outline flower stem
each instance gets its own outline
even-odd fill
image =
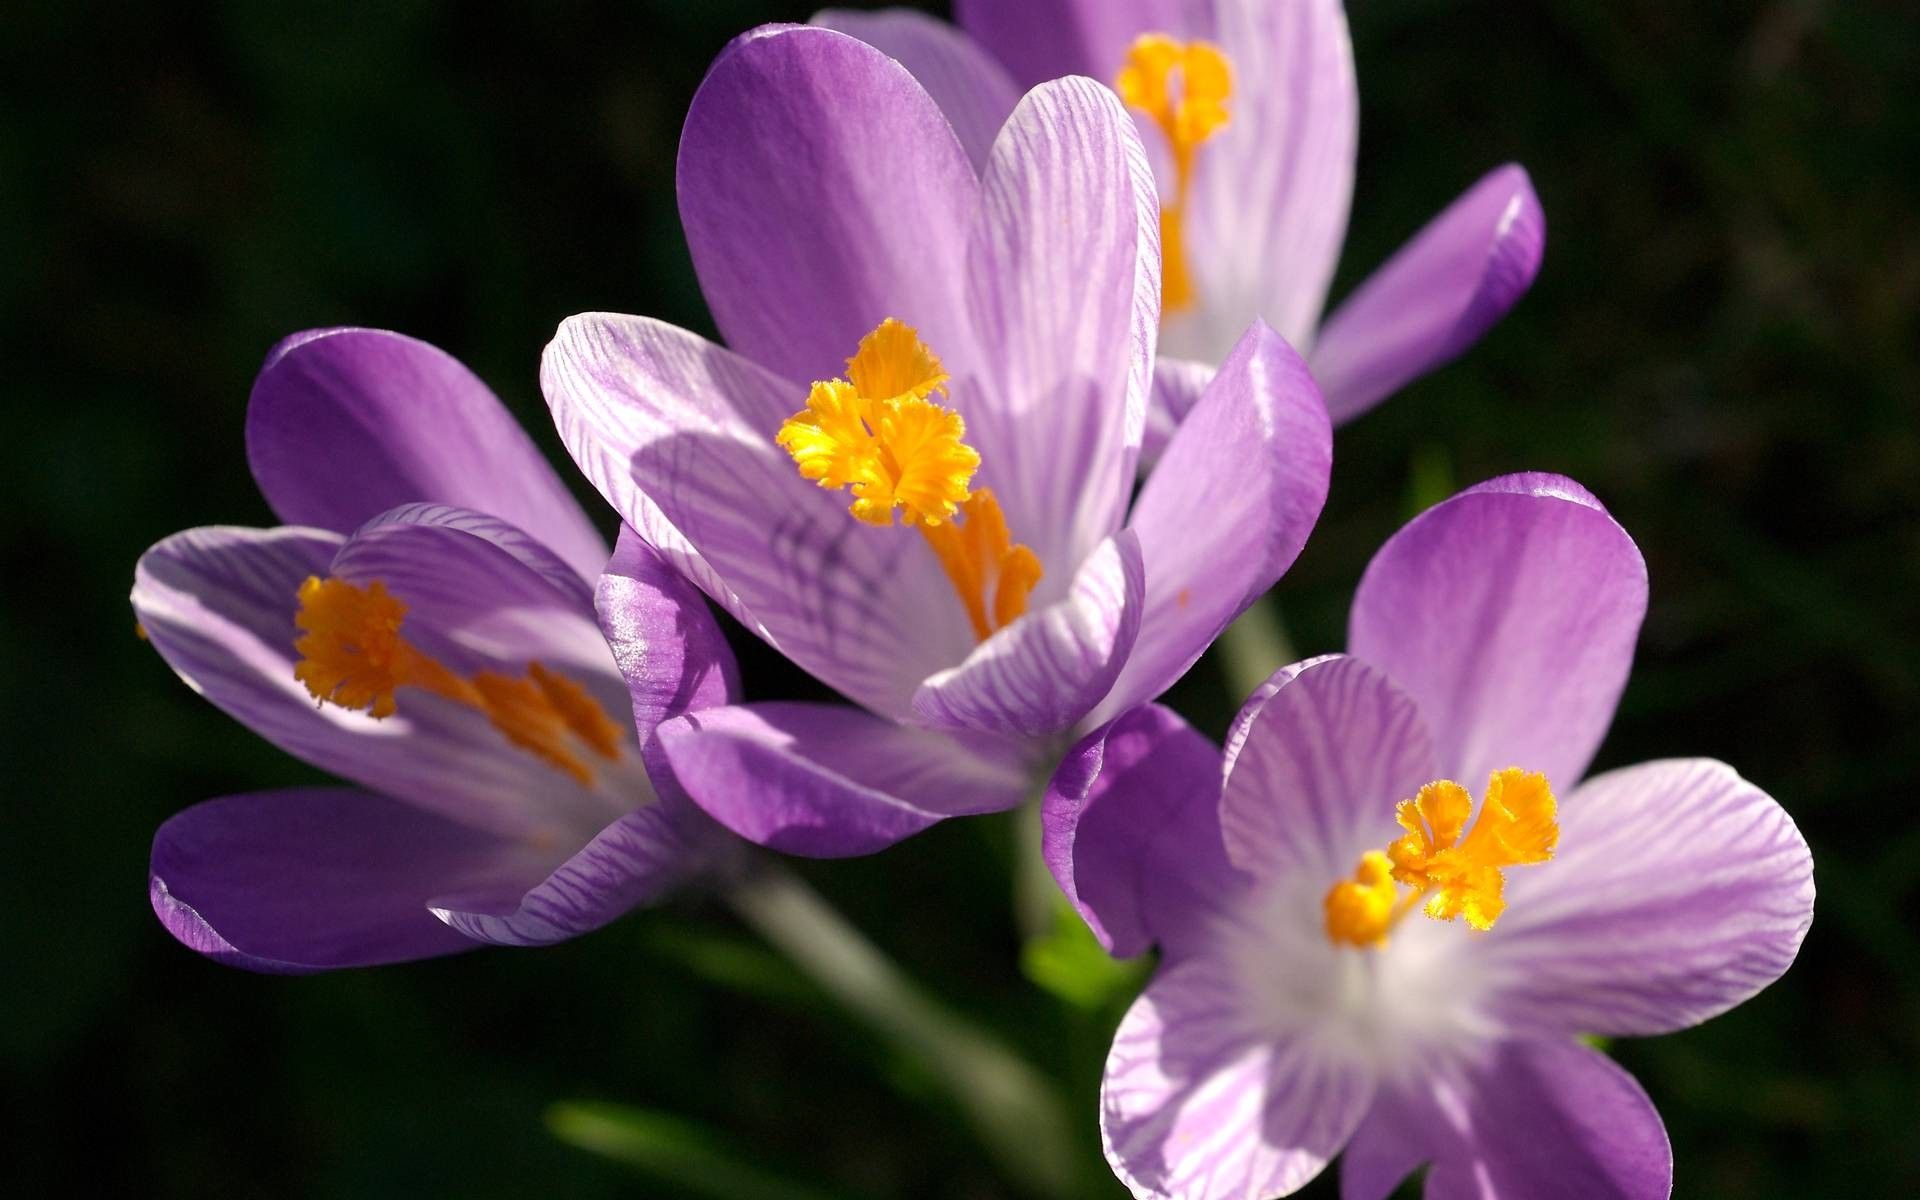
[[[1222,656],[1222,668],[1233,696],[1238,699],[1248,696],[1281,667],[1296,661],[1296,654],[1276,604],[1269,597],[1261,596],[1223,632],[1218,641]]]
[[[863,935],[799,877],[777,864],[763,862],[724,894],[739,916],[838,1002],[903,1053],[920,1062],[949,1089],[962,1114],[998,1165],[1036,1197],[1061,1197],[1071,1193],[1076,1156],[1063,1100],[1049,1081],[1002,1042],[927,996]]]

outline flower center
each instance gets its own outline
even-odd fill
[[[1326,933],[1331,942],[1363,947],[1383,945],[1393,927],[1418,905],[1432,918],[1445,921],[1464,915],[1470,927],[1489,930],[1505,908],[1503,868],[1548,862],[1557,846],[1556,800],[1544,775],[1509,767],[1490,776],[1480,814],[1471,831],[1465,829],[1474,804],[1468,791],[1453,781],[1439,780],[1424,785],[1414,799],[1399,802],[1396,820],[1407,832],[1382,851],[1367,851],[1351,879],[1337,882],[1324,898]],[[1409,889],[1403,896],[1397,884]]]
[[[463,678],[409,643],[400,633],[408,607],[378,580],[362,587],[337,578],[310,577],[299,587],[295,625],[302,633],[293,646],[301,655],[293,674],[319,702],[367,712],[378,720],[397,712],[396,691],[403,687],[419,688],[482,712],[510,742],[589,787],[595,777],[582,752],[613,762],[619,759],[624,730],[578,683],[535,662],[520,677],[486,670]]]
[[[1181,42],[1163,33],[1146,33],[1134,39],[1116,76],[1114,88],[1125,104],[1154,120],[1166,138],[1172,153],[1175,174],[1174,195],[1162,204],[1163,311],[1175,312],[1192,307],[1197,299],[1185,252],[1181,221],[1189,200],[1193,167],[1199,147],[1229,121],[1227,103],[1233,90],[1230,63],[1219,47],[1204,41]]]
[[[828,489],[848,488],[854,498],[849,511],[860,522],[891,527],[896,507],[907,525],[917,527],[941,563],[980,640],[1024,614],[1028,596],[1043,574],[1040,562],[1029,546],[1013,543],[1004,517],[990,489],[968,490],[981,456],[963,441],[966,427],[960,414],[928,399],[934,392],[945,393],[948,377],[938,357],[904,323],[889,317],[862,340],[842,379],[813,383],[805,409],[783,422],[774,440],[792,456],[801,475]]]

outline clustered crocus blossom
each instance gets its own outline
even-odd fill
[[[1106,1067],[1100,1118],[1108,1161],[1137,1196],[1201,1200],[1285,1195],[1312,1179],[1343,1146],[1342,1197],[1379,1200],[1424,1162],[1428,1197],[1667,1196],[1673,1163],[1661,1119],[1636,1081],[1578,1035],[1651,1035],[1692,1026],[1747,1000],[1787,970],[1811,922],[1814,891],[1809,849],[1783,809],[1726,765],[1707,759],[1665,759],[1582,778],[1613,716],[1646,604],[1646,568],[1634,543],[1585,489],[1556,475],[1493,479],[1421,514],[1386,544],[1365,572],[1350,615],[1349,652],[1284,667],[1248,701],[1220,750],[1160,706],[1140,707],[1084,741],[1064,762],[1046,798],[1046,854],[1056,876],[1106,944],[1121,955],[1161,946],[1160,970],[1119,1026]]]
[[[1250,322],[1263,319],[1306,357],[1336,423],[1354,418],[1409,382],[1465,352],[1518,301],[1537,274],[1544,243],[1545,219],[1525,170],[1511,163],[1491,171],[1439,214],[1325,320],[1321,317],[1346,230],[1353,187],[1359,110],[1354,61],[1341,0],[956,0],[959,30],[913,10],[823,11],[814,22],[850,33],[893,55],[921,78],[979,162],[1024,87],[1067,74],[1087,75],[1115,86],[1139,119],[1160,180],[1165,271],[1164,319],[1148,438],[1152,447],[1190,410],[1199,391]]]
[[[231,965],[272,972],[312,971],[430,957],[484,944],[547,944],[594,928],[715,863],[734,842],[680,796],[654,794],[645,764],[658,721],[735,695],[733,660],[701,596],[627,531],[610,564],[605,544],[531,442],[481,381],[443,351],[395,333],[330,328],[291,336],[272,351],[253,388],[245,429],[250,466],[282,528],[208,527],[181,532],[156,544],[139,560],[132,597],[142,633],[190,686],[274,745],[361,786],[291,788],[208,800],[169,819],[154,837],[150,900],[167,929],[185,945]],[[595,617],[597,602],[615,613],[603,632]]]
[[[712,708],[661,724],[657,736],[679,784],[724,825],[755,843],[823,857],[871,852],[949,816],[1012,808],[1032,790],[1070,737],[1162,692],[1295,558],[1325,499],[1330,457],[1329,417],[1303,363],[1274,331],[1256,322],[1227,357],[1136,498],[1133,492],[1161,306],[1156,192],[1134,124],[1106,86],[1083,78],[1044,83],[1022,98],[986,144],[968,143],[905,67],[861,41],[821,27],[769,26],[742,35],[715,62],[689,109],[677,164],[681,213],[699,280],[728,348],[648,318],[591,313],[565,321],[546,353],[541,378],[564,445],[624,519],[747,628],[858,705],[759,703]]]

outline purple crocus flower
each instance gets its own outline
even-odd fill
[[[1428,1197],[1666,1196],[1672,1161],[1661,1119],[1634,1079],[1575,1035],[1650,1035],[1688,1027],[1743,1002],[1787,970],[1811,921],[1814,890],[1810,852],[1785,811],[1727,766],[1704,758],[1655,761],[1582,779],[1624,684],[1646,597],[1645,567],[1635,544],[1585,489],[1554,475],[1497,478],[1430,509],[1390,539],[1365,573],[1351,612],[1350,651],[1283,668],[1248,701],[1221,751],[1161,707],[1140,707],[1079,744],[1057,773],[1045,805],[1047,861],[1103,942],[1123,956],[1160,944],[1163,964],[1121,1023],[1107,1063],[1101,1116],[1107,1159],[1136,1196],[1199,1200],[1284,1195],[1303,1185],[1345,1146],[1341,1185],[1345,1200],[1379,1200],[1423,1162]],[[1488,784],[1471,829],[1472,790]]]
[[[1199,391],[1251,320],[1263,319],[1305,355],[1336,423],[1356,417],[1405,384],[1460,355],[1505,314],[1533,282],[1544,245],[1544,217],[1525,170],[1511,163],[1488,173],[1427,225],[1323,322],[1321,316],[1348,221],[1356,155],[1358,103],[1353,55],[1341,0],[956,0],[959,30],[918,12],[826,10],[813,19],[877,45],[912,70],[941,105],[978,162],[1024,87],[1075,73],[1116,85],[1137,114],[1160,181],[1166,261],[1166,305],[1148,440],[1151,445],[1190,410]]]
[[[331,328],[295,335],[273,349],[253,389],[246,426],[249,461],[262,492],[286,527],[190,529],[159,542],[139,560],[132,597],[144,635],[191,687],[272,743],[361,787],[303,787],[231,796],[196,805],[161,825],[151,855],[150,900],[167,929],[192,950],[260,972],[302,972],[424,958],[487,943],[540,945],[593,929],[710,864],[729,839],[683,798],[653,794],[642,745],[660,719],[731,697],[734,663],[701,597],[628,531],[610,563],[604,543],[537,450],[480,379],[439,349],[390,332]],[[602,635],[595,602],[615,612]]]
[[[902,65],[858,40],[820,27],[782,26],[748,32],[720,55],[691,105],[679,152],[680,209],[703,290],[730,350],[649,318],[589,313],[566,321],[546,353],[542,381],[564,444],[622,517],[745,626],[857,705],[762,703],[720,708],[665,723],[658,734],[679,782],[720,822],[750,840],[793,853],[827,856],[872,852],[947,817],[1013,808],[1046,771],[1069,735],[1162,692],[1296,556],[1326,496],[1330,450],[1329,418],[1304,365],[1275,333],[1258,323],[1238,343],[1138,497],[1132,496],[1161,293],[1154,189],[1134,126],[1108,88],[1081,78],[1044,83],[1021,100],[976,166],[947,117]]]

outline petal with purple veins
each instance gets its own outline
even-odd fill
[[[387,509],[413,501],[460,505],[508,521],[551,547],[575,573],[591,580],[607,556],[605,543],[537,448],[485,384],[455,358],[424,342],[380,329],[315,329],[285,339],[272,350],[253,387],[245,425],[249,462],[260,489],[282,522],[347,532]]]
[[[1331,430],[1323,403],[1301,360],[1272,329],[1256,322],[1222,366],[1141,491],[1127,526],[1139,537],[1147,587],[1141,633],[1114,688],[1092,719],[1096,722],[1161,693],[1184,673],[1227,626],[1286,571],[1302,548],[1324,504],[1331,470]]]
[[[1021,92],[997,61],[980,45],[957,28],[930,15],[910,9],[857,10],[826,9],[814,14],[809,23],[841,32],[874,46],[907,68],[944,113],[976,169],[984,167],[995,136],[1020,99]]]
[[[1349,652],[1382,670],[1416,701],[1434,740],[1439,774],[1477,789],[1493,771],[1513,766],[1544,773],[1556,787],[1568,788],[1583,775],[1612,718],[1627,676],[1647,597],[1646,565],[1633,541],[1584,488],[1562,476],[1535,474],[1500,477],[1467,490],[1416,517],[1391,538],[1373,558],[1359,586],[1350,617]]]
[[[689,108],[678,156],[679,211],[704,295],[730,347],[796,385],[839,376],[861,339],[889,316],[916,327],[941,356],[965,362],[959,295],[964,237],[978,191],[977,177],[948,120],[904,66],[863,42],[830,29],[766,25],[734,39],[713,64]]]
[[[1152,178],[1135,128],[1111,91],[1086,79],[1062,79],[1037,87],[1021,101],[995,143],[984,175],[982,203],[967,246],[968,303],[980,357],[972,362],[945,356],[956,376],[953,397],[983,462],[974,485],[993,488],[1016,540],[1030,546],[1050,572],[1070,573],[1101,539],[1119,527],[1132,491],[1150,384],[1160,300],[1158,230]],[[1043,580],[1040,595],[1058,594],[1059,584]]]
[[[427,903],[448,889],[528,887],[551,868],[552,857],[521,841],[490,835],[386,797],[344,788],[297,788],[227,797],[198,804],[165,821],[154,837],[149,890],[157,916],[182,944],[229,965],[271,973],[296,973],[397,962],[461,952],[475,943],[433,917]]]
[[[987,739],[965,738],[896,724],[847,706],[798,703],[766,703],[704,710],[663,723],[656,731],[677,786],[724,826],[747,840],[784,852],[812,857],[847,857],[875,852],[949,817],[1010,809],[1019,803],[1028,787],[1016,746]]]
[[[1184,39],[1212,37],[1211,4],[1203,0],[956,0],[955,9],[958,23],[1005,63],[1020,86],[1028,87],[1069,74],[1085,75],[1110,83],[1121,66],[1129,44],[1141,34],[1160,31]]]
[[[1516,304],[1537,276],[1544,249],[1545,217],[1526,171],[1511,163],[1489,173],[1428,224],[1333,313],[1322,328],[1309,360],[1337,423],[1350,420],[1417,377],[1454,359],[1475,343]]]
[[[1227,860],[1219,826],[1220,753],[1217,748],[1172,711],[1154,704],[1132,710],[1087,737],[1066,756],[1052,777],[1042,803],[1043,855],[1054,877],[1104,947],[1117,957],[1131,957],[1158,943],[1168,954],[1179,955],[1196,945],[1202,921],[1238,889],[1238,872]]]
[[[1652,762],[1599,775],[1560,799],[1560,846],[1549,863],[1514,874],[1507,885],[1507,910],[1493,931],[1473,944],[1483,969],[1498,980],[1494,1006],[1507,1025],[1526,1032],[1649,1035],[1690,1027],[1749,999],[1787,971],[1812,920],[1814,891],[1810,851],[1786,811],[1726,765],[1704,758]]]

